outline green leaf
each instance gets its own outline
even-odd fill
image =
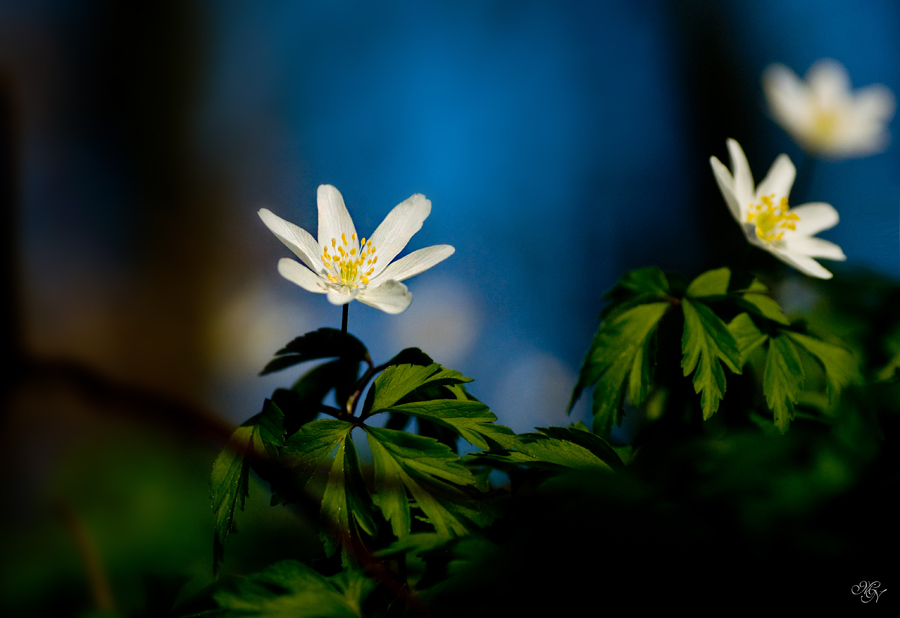
[[[649,267],[631,271],[627,273],[617,282],[615,286],[603,296],[611,302],[601,311],[601,317],[605,320],[612,320],[614,316],[640,304],[650,303],[668,298],[670,294],[670,286],[664,274],[659,268]]]
[[[214,537],[214,571],[224,558],[224,542],[230,532],[236,531],[234,522],[235,508],[244,509],[245,499],[249,495],[248,487],[250,464],[253,459],[278,459],[278,450],[284,443],[283,416],[280,410],[274,403],[267,399],[261,412],[249,419],[234,432],[214,463],[211,478],[211,500],[215,518]]]
[[[391,407],[390,411],[429,420],[452,430],[462,438],[482,449],[490,449],[490,441],[504,448],[513,448],[517,442],[514,432],[505,426],[494,424],[497,419],[487,406],[477,401],[453,399],[441,399],[428,401],[406,403]]]
[[[350,334],[331,328],[322,328],[296,338],[276,352],[276,358],[269,362],[259,375],[265,375],[306,361],[327,358],[339,357],[345,360],[361,362],[368,358],[368,352],[361,342]]]
[[[782,434],[786,432],[790,421],[794,415],[794,407],[802,390],[805,377],[799,354],[786,333],[782,332],[776,337],[770,338],[764,371],[763,386],[767,403],[774,414],[774,421],[776,426]]]
[[[724,372],[719,361],[724,362],[733,373],[741,373],[741,357],[737,343],[722,320],[705,304],[684,298],[682,303],[685,319],[685,324],[682,342],[683,357],[682,362],[683,373],[686,377],[694,370],[693,382],[695,392],[701,395],[701,404],[704,420],[708,419],[715,413],[726,389],[726,382]]]
[[[427,385],[441,385],[456,384],[473,381],[457,371],[446,369],[434,363],[426,366],[404,364],[389,367],[382,372],[374,382],[373,387],[375,393],[370,413],[376,413],[390,407],[417,389]]]
[[[330,578],[324,577],[310,567],[293,560],[287,560],[272,565],[260,573],[244,578],[236,579],[230,589],[223,589],[214,594],[215,601],[227,612],[221,615],[229,617],[248,616],[275,618],[357,618],[362,615],[360,605],[377,584],[356,571],[349,574],[341,573]]]
[[[555,471],[561,468],[580,470],[603,470],[620,469],[625,465],[614,449],[599,436],[575,427],[538,428],[539,433],[527,433],[519,436],[520,441],[515,450],[483,452],[468,456],[469,462],[481,462],[485,460],[514,466],[523,465],[527,467]]]
[[[731,273],[727,267],[714,270],[708,271],[700,275],[691,282],[686,291],[686,295],[694,298],[726,295]]]
[[[461,463],[459,457],[445,445],[433,439],[392,430],[365,426],[375,465],[375,492],[373,499],[399,539],[410,533],[411,523],[407,491],[439,534],[445,536],[466,534],[467,529],[465,523],[458,515],[459,509],[452,507],[451,502],[456,502],[458,506],[465,506],[469,499],[461,487],[475,485],[475,479],[470,470]]]
[[[770,295],[768,288],[758,280],[754,279],[748,287],[746,291],[738,294],[739,304],[745,309],[753,313],[786,326],[791,325],[778,304]]]
[[[377,533],[372,513],[371,499],[360,472],[358,458],[352,439],[347,439],[348,432],[340,442],[329,474],[327,486],[323,495],[320,517],[322,524],[320,535],[327,555],[332,555],[339,545],[342,549],[342,562],[346,568],[350,563],[350,554],[360,551],[362,544],[362,532],[372,537]]]
[[[327,419],[322,419],[308,423],[302,427],[286,441],[281,452],[281,460],[284,466],[296,470],[298,487],[302,487],[335,449],[346,437],[352,429],[352,424],[346,421]]]
[[[749,314],[745,313],[740,313],[728,324],[727,328],[734,338],[738,348],[741,362],[740,361],[741,368],[746,363],[751,353],[768,339],[768,336],[764,334],[757,328]]]
[[[649,365],[644,361],[648,354],[648,340],[665,312],[671,306],[667,301],[639,305],[617,314],[604,321],[594,338],[581,367],[579,378],[568,407],[570,411],[585,387],[596,384],[593,397],[594,432],[607,435],[613,424],[621,421],[621,405],[625,382],[637,368],[639,375],[630,379],[629,390],[630,394],[644,395],[649,381]],[[632,400],[633,405],[640,405],[643,400]],[[640,387],[635,387],[635,381],[640,382]],[[642,358],[636,363],[638,354]]]
[[[787,336],[817,359],[825,370],[827,383],[827,392],[829,401],[832,405],[843,388],[859,379],[859,369],[854,355],[848,350],[844,348],[810,336],[794,332],[786,332]]]
[[[426,366],[434,363],[431,357],[418,348],[406,348],[396,355],[385,364],[389,366],[405,364],[419,365]]]
[[[580,423],[566,428],[561,427],[535,428],[541,433],[551,438],[570,442],[578,445],[586,449],[611,468],[620,468],[624,466],[622,459],[613,447],[599,436],[588,431],[584,425]]]

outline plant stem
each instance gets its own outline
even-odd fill
[[[345,303],[342,308],[342,327],[341,329],[343,334],[347,334],[348,317],[349,303]]]

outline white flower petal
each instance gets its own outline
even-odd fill
[[[788,127],[794,127],[800,124],[809,125],[811,118],[808,113],[809,107],[809,90],[794,72],[782,64],[773,64],[764,71],[763,78],[763,88],[770,108],[777,122]]]
[[[434,266],[454,253],[455,249],[449,245],[436,245],[412,252],[403,258],[392,263],[379,274],[372,278],[371,285],[377,286],[379,282],[389,280],[402,281],[418,274]]]
[[[371,243],[375,248],[378,261],[375,266],[375,277],[381,271],[386,268],[396,255],[400,253],[415,233],[420,230],[424,221],[431,212],[431,202],[421,194],[415,194],[393,208],[371,236]]]
[[[733,139],[728,139],[727,144],[732,164],[734,183],[734,193],[739,204],[741,204],[742,210],[748,207],[751,201],[755,198],[753,177],[746,157],[741,147],[737,141]]]
[[[320,250],[314,238],[305,230],[279,217],[267,209],[263,208],[259,210],[258,214],[269,230],[313,271],[318,272],[323,266],[322,262],[318,255]]]
[[[352,244],[352,237],[355,233],[355,227],[345,205],[341,194],[336,188],[330,185],[319,185],[317,193],[318,217],[318,241],[321,247],[330,246],[333,238],[340,244],[344,235],[348,244]]]
[[[809,276],[824,279],[829,279],[833,277],[832,273],[820,265],[820,264],[810,257],[785,251],[773,250],[772,254],[786,263]]]
[[[347,304],[356,298],[358,298],[358,295],[353,293],[349,293],[342,290],[336,290],[333,288],[327,288],[327,298],[329,302],[335,305],[343,305]]]
[[[742,214],[740,206],[734,193],[734,181],[728,169],[715,157],[710,157],[710,162],[718,186],[727,204],[732,215],[739,224],[742,223]]]
[[[308,291],[316,293],[324,293],[328,290],[322,278],[294,260],[287,258],[281,258],[278,263],[278,271],[283,277]]]
[[[871,118],[886,122],[893,117],[895,109],[895,99],[892,91],[882,84],[875,84],[864,88],[858,89],[855,94],[854,109],[857,118]]]
[[[358,295],[358,300],[363,303],[390,314],[398,314],[406,310],[411,302],[412,295],[404,284],[394,280],[389,280],[375,287],[368,287]]]
[[[826,240],[818,238],[806,236],[792,236],[785,239],[785,250],[789,252],[811,257],[825,258],[840,261],[846,260],[846,257],[841,248],[836,244]]]
[[[806,80],[819,103],[829,107],[843,100],[848,98],[850,90],[850,82],[848,74],[844,66],[840,63],[831,59],[822,59],[815,62],[808,71],[806,75]]]
[[[790,191],[796,176],[796,171],[795,167],[787,155],[782,154],[777,157],[766,176],[757,188],[756,193],[757,198],[773,194],[776,196],[776,200],[782,197],[789,197]]]
[[[795,207],[790,210],[798,216],[800,220],[795,223],[797,236],[813,236],[821,231],[829,229],[835,226],[839,221],[839,216],[837,211],[832,205],[825,203],[809,203]]]

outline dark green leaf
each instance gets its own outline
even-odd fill
[[[214,541],[214,570],[218,567],[223,557],[224,542],[230,532],[235,531],[234,517],[236,508],[243,510],[248,491],[249,470],[251,461],[255,459],[277,459],[279,447],[284,444],[283,416],[278,407],[270,400],[266,400],[262,411],[247,421],[234,432],[214,463],[211,479],[211,500],[215,518]]]
[[[386,366],[408,364],[426,366],[434,363],[431,357],[418,348],[406,348],[399,353],[386,363]]]
[[[325,546],[326,554],[330,555],[340,546],[342,550],[342,562],[346,568],[350,564],[349,555],[359,551],[363,531],[369,536],[374,536],[376,532],[370,497],[359,469],[358,457],[352,440],[345,437],[338,446],[322,501],[320,516],[323,528],[319,535]]]
[[[767,295],[765,286],[762,286],[763,290],[757,292],[753,291],[739,295],[743,302],[743,307],[751,311],[756,314],[769,319],[786,326],[790,323],[778,304],[774,299]],[[752,285],[750,290],[754,289]]]
[[[767,352],[763,383],[764,393],[769,407],[773,410],[775,426],[783,433],[787,431],[790,421],[794,415],[794,407],[802,390],[805,377],[801,361],[798,353],[787,334],[783,332],[776,337],[770,338]]]
[[[740,354],[741,366],[745,364],[753,350],[766,341],[768,337],[757,328],[753,321],[747,313],[740,313],[728,324],[727,328],[734,338]]]
[[[466,534],[466,527],[458,515],[469,497],[459,487],[475,485],[475,480],[469,469],[461,464],[458,456],[446,446],[432,439],[394,430],[366,427],[367,434],[375,465],[375,493],[373,499],[391,525],[394,533],[399,539],[410,533],[410,515],[407,491],[441,536]]]
[[[614,423],[620,420],[620,408],[626,379],[637,368],[640,376],[632,380],[629,390],[632,394],[646,394],[646,388],[635,388],[633,384],[636,379],[644,386],[644,380],[649,379],[648,367],[643,360],[647,355],[648,340],[665,312],[671,306],[667,301],[635,306],[610,318],[603,323],[594,338],[580,370],[580,375],[568,407],[570,411],[585,388],[596,383],[593,399],[594,431],[606,435]],[[643,356],[639,362],[634,361],[637,355]],[[643,401],[632,401],[637,406]]]
[[[226,612],[223,616],[253,616],[271,618],[358,618],[361,614],[360,604],[376,584],[360,574],[351,575],[339,574],[327,579],[311,568],[297,561],[287,560],[273,565],[258,574],[236,580],[231,588],[221,590],[214,595],[215,600]]]
[[[683,358],[682,363],[683,372],[686,377],[696,368],[693,378],[695,392],[701,395],[701,404],[704,420],[708,419],[715,413],[726,389],[725,375],[719,361],[724,362],[733,373],[741,373],[741,358],[737,343],[722,320],[705,304],[684,298],[682,303],[685,319],[684,333],[682,339]]]
[[[339,420],[321,419],[306,424],[286,441],[281,453],[281,461],[285,466],[296,470],[298,476],[297,481],[299,487],[305,484],[309,479],[335,449],[346,437],[352,429],[351,423]]]
[[[266,365],[260,375],[265,375],[299,363],[317,359],[339,357],[347,361],[362,362],[368,358],[368,352],[361,342],[351,335],[332,328],[323,328],[308,333],[293,340],[276,353],[276,358]]]
[[[474,445],[484,449],[490,448],[490,441],[504,448],[513,448],[517,442],[513,431],[505,426],[494,424],[497,418],[486,405],[476,401],[452,399],[442,399],[396,405],[390,408],[390,412],[397,412],[422,419],[426,419],[452,430],[461,437]]]
[[[437,385],[456,384],[472,381],[457,371],[446,369],[437,364],[432,364],[427,366],[413,365],[397,365],[386,368],[376,379],[372,387],[375,393],[370,413],[376,413],[390,407],[417,389],[426,385]]]
[[[663,272],[654,266],[631,271],[622,277],[613,288],[603,296],[611,301],[600,314],[604,320],[610,320],[615,316],[631,308],[640,304],[650,303],[668,298],[670,294],[670,287]]]
[[[621,458],[613,447],[599,436],[588,431],[584,425],[580,423],[566,428],[561,427],[535,428],[541,433],[555,439],[571,442],[585,448],[611,468],[623,468],[623,463]]]
[[[694,298],[725,295],[727,291],[731,273],[727,267],[714,270],[708,271],[695,278],[689,285],[686,291],[686,295]]]
[[[825,370],[827,382],[827,389],[829,401],[833,404],[842,388],[859,379],[859,371],[857,362],[852,353],[844,348],[810,336],[794,332],[785,332],[791,339],[816,358]]]

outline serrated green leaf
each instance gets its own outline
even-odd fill
[[[211,482],[212,504],[215,519],[214,534],[214,571],[224,558],[224,543],[229,533],[236,530],[234,520],[236,508],[244,509],[245,499],[249,494],[248,486],[249,474],[249,457],[252,450],[253,438],[253,426],[241,426],[234,432],[214,463]]]
[[[296,338],[276,352],[276,358],[269,362],[259,375],[265,375],[299,363],[318,359],[339,357],[347,361],[361,362],[368,357],[368,353],[364,345],[356,338],[349,334],[336,329],[328,328],[322,328]]]
[[[670,293],[670,286],[663,272],[654,266],[631,271],[625,274],[612,289],[605,293],[603,297],[611,301],[601,312],[601,318],[605,320],[612,320],[614,316],[640,304],[650,303],[667,298]]]
[[[460,463],[459,457],[446,446],[433,439],[392,430],[365,426],[375,465],[375,492],[373,499],[399,539],[410,533],[410,518],[407,491],[441,536],[466,534],[466,526],[453,510],[451,502],[464,503],[469,499],[458,486],[470,486],[475,484],[475,479],[470,470]]]
[[[342,549],[342,563],[346,568],[350,563],[349,552],[350,546],[357,548],[361,546],[361,531],[372,537],[376,532],[375,525],[371,510],[371,499],[360,472],[357,453],[348,432],[340,442],[332,464],[322,501],[320,516],[323,528],[320,532],[320,537],[325,547],[326,555],[332,555],[339,545]]]
[[[755,349],[766,341],[768,336],[764,334],[757,328],[752,319],[747,313],[741,313],[726,326],[734,338],[739,351],[742,367],[747,361],[750,355]]]
[[[842,389],[846,386],[858,380],[859,376],[858,364],[852,353],[844,348],[810,336],[794,332],[785,332],[786,335],[817,359],[825,371],[827,383],[827,390],[829,401],[832,405]]]
[[[249,491],[248,487],[250,464],[253,459],[267,457],[273,459],[278,458],[278,448],[284,444],[283,416],[278,407],[270,400],[266,400],[262,411],[247,421],[234,432],[214,463],[211,478],[211,503],[215,518],[214,537],[214,571],[223,559],[224,543],[229,533],[236,531],[234,521],[236,507],[243,510]]]
[[[787,431],[790,421],[794,415],[794,407],[802,390],[805,377],[799,354],[786,333],[782,332],[776,337],[770,338],[766,358],[763,382],[763,387],[766,400],[774,415],[774,423],[782,434]]]
[[[594,470],[598,469],[611,470],[611,466],[585,448],[576,443],[539,434],[525,434],[520,437],[523,441],[518,450],[537,462],[552,464],[578,470]]]
[[[427,366],[405,364],[392,366],[385,369],[374,382],[373,387],[375,393],[371,408],[371,413],[376,413],[387,409],[414,391],[426,385],[443,385],[456,384],[473,381],[457,371],[446,369],[435,363]]]
[[[396,355],[386,363],[386,366],[408,364],[426,366],[430,365],[434,363],[430,356],[418,348],[406,348]]]
[[[582,423],[567,427],[535,428],[541,433],[555,439],[568,441],[585,448],[609,467],[617,469],[624,466],[622,459],[613,447],[599,436],[590,432]]]
[[[625,382],[635,367],[635,356],[639,354],[646,355],[647,340],[670,305],[667,301],[635,306],[606,320],[597,332],[582,365],[577,383],[568,407],[571,410],[584,388],[596,384],[593,397],[594,431],[600,434],[608,434],[613,424],[620,420],[620,408]],[[644,373],[645,365],[642,358],[638,365],[641,384],[648,375]],[[629,387],[629,391],[644,393],[644,389]]]
[[[482,449],[490,448],[489,442],[493,442],[504,448],[513,448],[517,442],[514,431],[504,426],[495,424],[497,418],[487,406],[477,401],[454,399],[441,399],[437,400],[407,403],[394,406],[389,411],[404,414],[422,419],[426,419],[452,430],[462,438]]]
[[[628,377],[628,396],[633,405],[640,406],[646,398],[649,392],[652,379],[652,365],[651,358],[655,350],[653,337],[647,337],[642,345],[637,348]]]
[[[327,579],[310,567],[291,559],[274,564],[260,573],[244,578],[236,579],[230,589],[220,590],[213,595],[216,602],[226,611],[221,615],[229,617],[252,616],[271,618],[357,618],[361,615],[361,603],[375,587],[374,582],[359,573],[348,575],[342,573]]]
[[[715,413],[726,389],[726,382],[724,372],[719,361],[723,361],[733,373],[741,373],[741,356],[736,341],[720,318],[705,304],[684,298],[682,302],[685,319],[684,333],[682,339],[683,358],[682,363],[683,375],[688,376],[693,371],[693,381],[695,393],[701,394],[701,404],[704,420],[708,419]]]
[[[713,296],[726,295],[731,275],[730,269],[726,268],[720,268],[703,273],[693,280],[689,285],[686,291],[686,295],[695,298]]]
[[[302,487],[335,449],[346,437],[352,429],[352,424],[346,421],[327,419],[322,419],[308,423],[302,427],[286,441],[281,451],[281,460],[283,465],[296,471],[297,477],[297,484]]]
[[[790,326],[790,321],[772,297],[757,293],[749,292],[745,294],[741,294],[741,299],[745,302],[744,307],[756,314],[773,321],[786,326]]]

